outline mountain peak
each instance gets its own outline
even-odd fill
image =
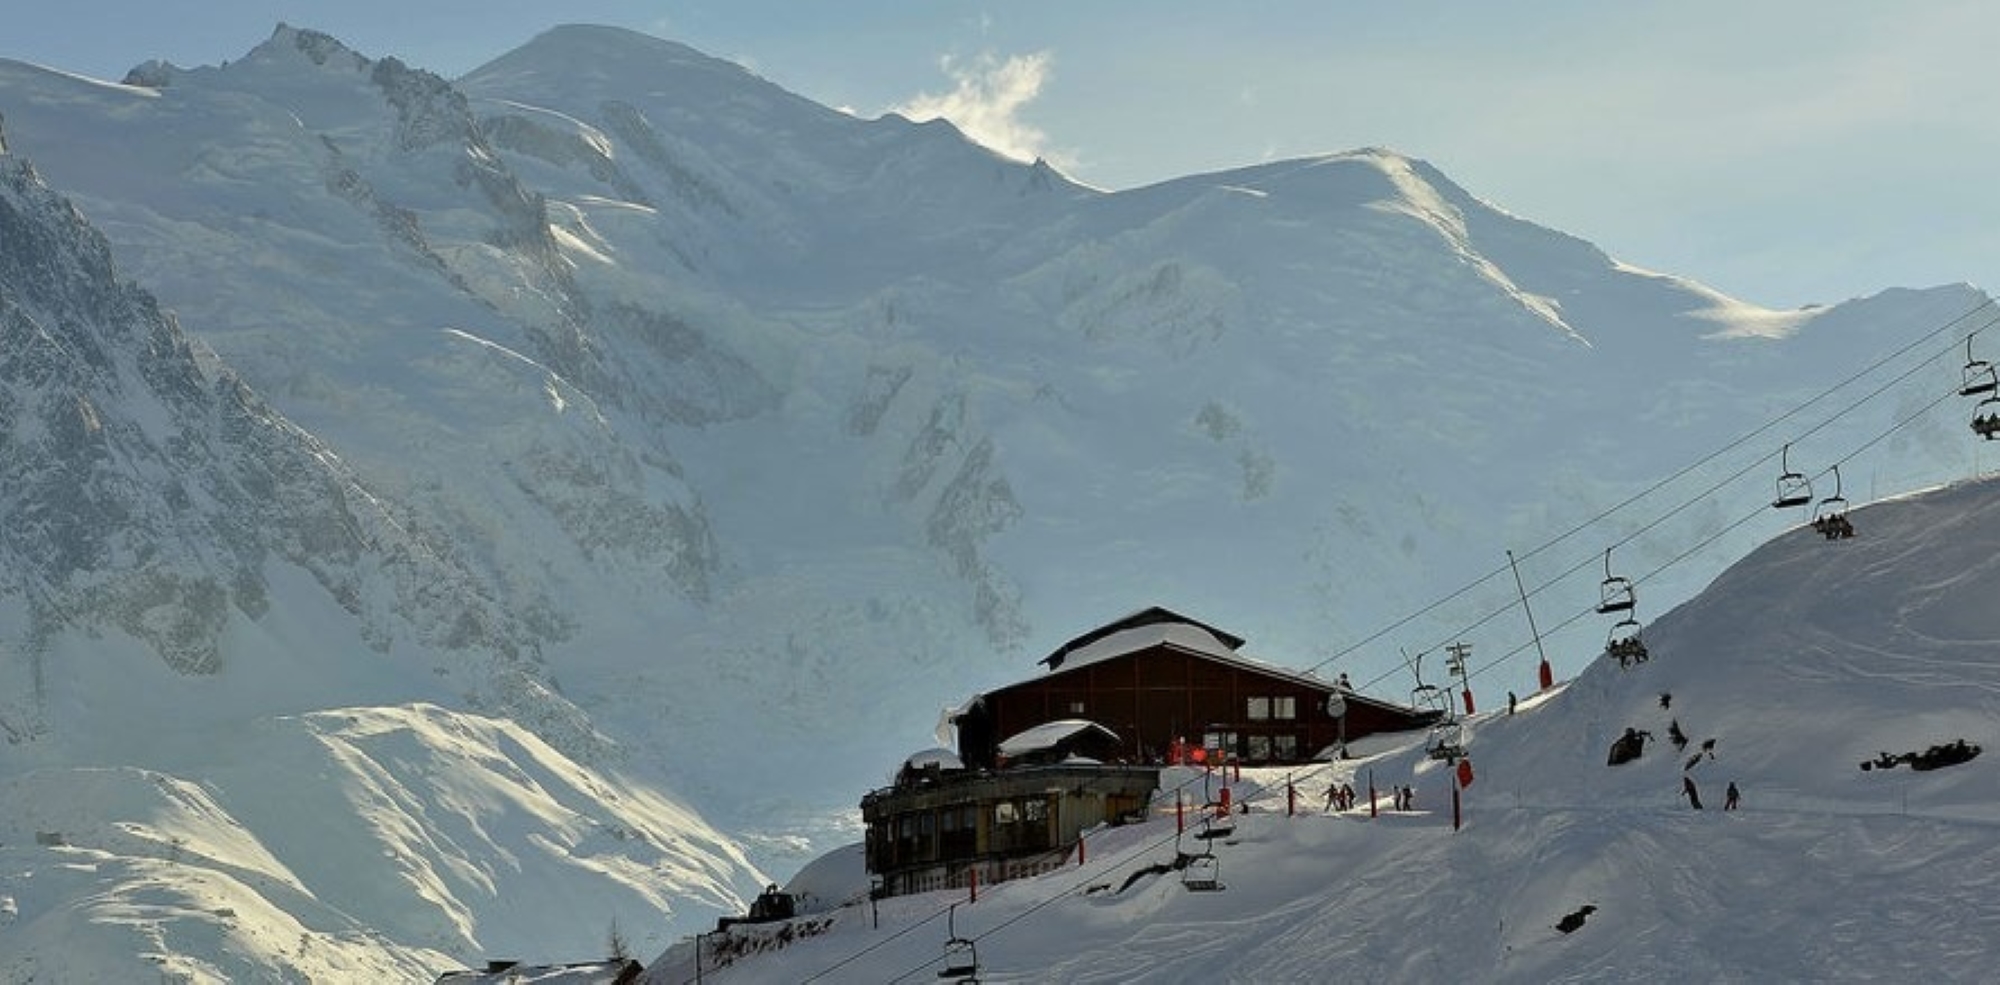
[[[371,60],[359,54],[331,35],[317,30],[293,27],[280,21],[269,39],[252,50],[248,57],[287,57],[294,53],[302,55],[318,66],[332,65],[358,71],[365,70],[372,64]]]
[[[757,77],[739,64],[704,54],[685,45],[622,28],[571,23],[546,30],[526,43],[466,74],[468,78],[521,75],[563,79],[567,89],[577,82],[589,82],[598,88],[625,94],[646,90],[633,87],[636,79],[656,82],[667,75],[677,88],[696,85],[694,80],[707,79],[706,85],[740,85]]]

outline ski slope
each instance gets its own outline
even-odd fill
[[[930,894],[821,909],[790,945],[701,970],[710,982],[884,982],[936,980],[950,926],[975,944],[983,982],[1292,982],[1346,980],[1479,982],[1989,980],[2000,923],[2000,789],[1992,755],[1933,770],[1860,769],[1861,761],[1962,739],[1989,751],[2000,734],[2000,531],[1993,527],[2000,482],[1985,478],[1853,510],[1856,538],[1829,542],[1804,525],[1785,531],[1644,631],[1651,658],[1626,670],[1605,659],[1555,689],[1466,719],[1463,732],[1475,775],[1454,831],[1450,768],[1424,755],[1425,735],[1381,740],[1350,761],[1293,771],[1244,770],[1233,795],[1251,806],[1215,851],[1222,892],[1189,892],[1175,873],[1144,874],[1201,844],[1177,833],[1173,789],[1201,801],[1224,777],[1169,769],[1151,821],[1090,836],[1083,865],[980,890]],[[809,866],[791,888],[829,902],[855,889],[856,864]],[[649,966],[649,983],[694,981],[692,941],[682,941]],[[1608,746],[1630,726],[1657,737],[1633,763],[1607,766]],[[1356,810],[1327,813],[1324,789],[1347,780],[1363,795]],[[1416,810],[1389,811],[1388,789],[1412,785]],[[1684,777],[1699,786],[1705,809],[1692,810],[1680,794]],[[1596,908],[1569,934],[1555,926],[1585,905]],[[1740,810],[1720,810],[1728,782],[1743,790]],[[1691,739],[1684,753],[1666,741],[1672,721]],[[1376,813],[1367,806],[1369,780],[1384,793]],[[1298,790],[1298,813],[1288,813],[1287,781]]]

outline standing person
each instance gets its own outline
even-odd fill
[[[1733,779],[1726,788],[1725,810],[1734,810],[1738,808],[1740,795],[1737,787]]]
[[[1356,800],[1356,795],[1351,785],[1342,782],[1340,792],[1343,810],[1348,810],[1353,808]]]
[[[1683,791],[1693,809],[1700,810],[1702,806],[1698,791],[1691,777],[1683,777]]]
[[[1511,689],[1508,693],[1508,715],[1511,716],[1515,714],[1517,699],[1516,695]]]
[[[1330,782],[1326,792],[1326,802],[1328,810],[1337,810],[1342,809],[1340,802],[1340,785],[1336,782]]]

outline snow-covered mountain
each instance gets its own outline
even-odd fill
[[[2000,790],[1993,758],[2000,727],[1990,696],[2000,685],[1999,481],[1984,479],[1853,510],[1857,538],[1830,542],[1804,525],[1778,535],[1650,627],[1650,660],[1625,668],[1601,658],[1561,688],[1464,719],[1461,733],[1473,774],[1453,828],[1454,766],[1424,755],[1424,736],[1380,737],[1357,749],[1361,758],[1294,771],[1245,769],[1232,790],[1250,806],[1216,844],[1177,837],[1172,788],[1157,796],[1151,821],[1092,834],[1083,861],[1045,875],[980,888],[976,902],[962,889],[836,906],[854,881],[837,856],[800,874],[798,889],[826,902],[784,932],[751,926],[704,942],[702,980],[717,983],[935,981],[951,934],[972,942],[984,982],[1584,982],[1990,980],[2000,908],[1995,896]],[[697,980],[692,939],[651,961],[645,981],[671,985]],[[1221,892],[1190,892],[1172,866],[1178,852],[1212,851]],[[1231,778],[1176,767],[1162,781],[1198,798]],[[1954,765],[1878,764],[1962,742],[1976,754]],[[1629,727],[1652,735],[1638,759],[1609,766],[1609,749]],[[1325,811],[1324,788],[1337,781],[1355,786],[1361,802],[1344,814]],[[1413,786],[1416,810],[1392,811],[1387,789]],[[1384,793],[1373,818],[1366,799],[1370,781]],[[1287,780],[1298,790],[1297,814],[1288,814]],[[1738,809],[1724,810],[1730,785],[1742,793]],[[1701,810],[1683,796],[1683,780],[1693,782]]]
[[[188,781],[227,762],[197,742],[148,748],[131,726],[169,716],[245,742],[328,715],[524,730],[621,802],[562,801],[597,825],[639,832],[654,871],[696,872],[680,910],[649,899],[621,924],[638,941],[699,926],[759,880],[738,850],[775,872],[852,833],[852,806],[949,702],[1026,674],[1046,648],[1126,611],[1161,603],[1244,634],[1260,657],[1291,666],[1331,665],[1392,698],[1410,686],[1399,655],[1470,637],[1488,694],[1529,685],[1533,664],[1508,580],[1488,578],[1380,637],[1377,631],[1520,554],[1564,677],[1586,665],[1604,639],[1589,612],[1605,547],[1642,583],[1642,617],[1658,615],[1784,522],[1763,510],[1783,442],[1816,479],[1836,460],[1854,497],[1963,475],[1977,465],[1952,388],[1967,334],[1992,321],[1990,302],[1970,286],[1892,291],[1826,308],[1774,313],[1616,262],[1592,246],[1489,207],[1423,162],[1378,149],[1270,164],[1109,194],[978,148],[947,124],[847,117],[682,46],[610,28],[559,27],[455,81],[283,26],[263,45],[223,67],[142,65],[119,85],[0,60],[0,106],[22,231],[0,238],[7,446],[0,620],[6,772],[116,768]],[[447,932],[392,937],[403,955],[575,949],[607,918],[580,905],[532,927],[505,914],[532,893],[490,878],[436,884],[396,868]],[[319,775],[289,760],[240,787],[283,799]],[[405,921],[386,899],[327,901],[384,933]],[[286,837],[241,821],[285,867],[313,868],[270,847]],[[434,751],[451,728],[405,725],[409,740]]]
[[[560,694],[513,614],[495,605],[478,578],[367,491],[326,447],[270,410],[238,377],[203,357],[143,290],[117,277],[105,242],[20,159],[0,157],[0,419],[8,456],[0,475],[5,641],[0,708],[0,855],[10,859],[0,881],[0,980],[127,981],[147,968],[188,980],[420,978],[496,940],[592,942],[626,914],[633,942],[665,935],[664,915],[693,925],[733,911],[761,878],[736,845],[682,803],[561,755],[541,734],[584,749],[610,745]]]

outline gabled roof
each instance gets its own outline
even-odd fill
[[[1236,649],[1242,645],[1242,640],[1181,616],[1156,606],[1079,637],[1041,662],[1056,661],[1042,680],[1075,671],[1112,658],[1159,648],[1188,652],[1223,665],[1310,688],[1330,692],[1339,690],[1346,700],[1406,714],[1424,715],[1415,708],[1341,689],[1335,682],[1245,656]],[[989,693],[996,693],[1031,683],[1023,681]]]
[[[1162,625],[1191,627],[1202,631],[1228,651],[1234,651],[1245,643],[1244,639],[1214,627],[1159,606],[1155,606],[1139,611],[1074,638],[1037,662],[1047,665],[1051,671],[1058,669],[1076,652],[1115,634],[1134,629]]]

